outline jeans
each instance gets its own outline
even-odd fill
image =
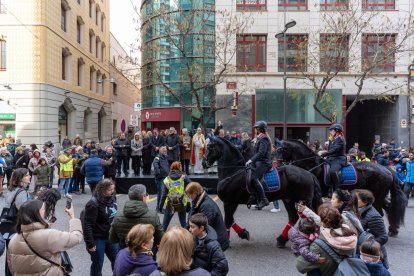
[[[116,246],[109,241],[109,239],[95,239],[96,251],[92,252],[88,250],[89,255],[90,253],[92,263],[90,269],[90,275],[93,276],[102,276],[102,270],[105,254],[111,263],[112,270],[113,270],[116,257],[116,253],[117,251]]]
[[[274,202],[273,200],[273,205],[275,209],[280,209],[279,202],[280,201],[276,200]]]
[[[156,208],[159,209],[161,209],[161,206],[165,204],[163,202],[162,204],[160,203],[161,199],[163,190],[163,179],[155,179],[155,183],[157,191],[157,204]]]
[[[163,225],[164,231],[167,231],[167,229],[172,218],[174,214],[173,212],[172,214],[165,210],[163,220]],[[178,212],[178,214],[179,220],[182,228],[186,227],[186,210],[182,210],[184,211]]]
[[[61,191],[64,187],[65,191],[65,195],[68,194],[69,189],[71,182],[72,178],[61,178],[58,186],[58,192],[61,193]]]
[[[414,183],[406,182],[405,181],[404,188],[404,192],[406,196],[407,199],[406,204],[408,204],[408,201],[410,197],[410,193],[411,193],[413,186],[414,188]]]
[[[126,176],[128,175],[129,164],[129,160],[128,156],[118,156],[117,159],[117,170],[118,174],[121,174],[121,166],[122,164],[123,171]]]

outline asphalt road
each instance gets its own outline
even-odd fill
[[[281,212],[275,214],[270,212],[270,206],[261,211],[252,210],[248,210],[246,206],[240,206],[235,216],[236,222],[250,231],[251,236],[251,240],[249,241],[239,239],[235,232],[231,232],[231,247],[224,253],[229,261],[230,271],[228,275],[240,276],[285,275],[300,275],[295,268],[295,259],[289,248],[281,249],[277,248],[275,239],[281,231],[287,220],[287,214],[283,207]],[[414,226],[411,222],[414,218],[414,199],[411,199],[410,206],[407,208],[406,225],[401,229],[398,238],[390,238],[387,247],[389,259],[391,265],[390,272],[394,275],[413,275],[412,268],[412,256],[414,256]],[[74,271],[71,275],[80,276],[89,275],[90,259],[89,255],[86,251],[84,243],[70,250],[69,254],[74,265]],[[57,212],[57,216],[58,220],[54,227],[63,230],[68,230],[68,222],[67,215],[64,213],[65,199],[58,201]],[[75,211],[78,217],[81,210],[90,197],[90,194],[86,195],[74,196],[73,200]],[[109,261],[105,258],[103,274],[108,276],[112,275]],[[122,208],[127,197],[126,195],[118,195],[118,206]],[[4,255],[0,259],[0,275],[4,275]],[[155,208],[155,197],[151,196],[150,208]],[[175,225],[179,224],[177,216],[172,219],[171,225]],[[223,203],[215,196],[211,196],[216,200],[221,208]],[[4,198],[0,198],[0,207],[2,208],[4,204]]]

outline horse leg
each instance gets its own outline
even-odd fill
[[[238,204],[226,202],[224,202],[225,221],[226,229],[227,232],[230,238],[230,228],[233,228],[236,233],[238,234],[239,238],[244,239],[250,240],[250,233],[244,228],[243,228],[236,223],[235,224],[234,217],[234,213],[235,213],[238,206]]]
[[[288,201],[289,200],[283,200],[283,202],[288,213],[288,218],[289,220],[282,232],[277,238],[277,247],[280,248],[285,248],[288,240],[288,233],[290,229],[294,226],[299,217],[295,208],[295,204],[292,200]]]

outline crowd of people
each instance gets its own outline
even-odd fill
[[[207,146],[213,135],[226,139],[232,143],[256,168],[266,168],[263,172],[257,171],[257,176],[252,178],[253,185],[272,164],[265,163],[278,146],[278,140],[272,141],[267,134],[265,122],[259,121],[255,126],[258,135],[252,140],[247,133],[226,132],[221,125],[210,134],[204,135],[199,128],[192,137],[185,128],[179,136],[173,127],[162,132],[158,130],[122,133],[104,149],[94,141],[83,143],[78,134],[72,143],[66,136],[61,145],[62,149],[56,157],[53,144],[47,141],[40,150],[34,144],[28,147],[9,136],[5,139],[0,138],[0,192],[5,199],[8,223],[1,223],[0,254],[7,248],[5,275],[65,275],[65,268],[62,264],[62,253],[84,242],[91,260],[90,275],[101,275],[105,256],[110,262],[114,275],[226,275],[230,269],[224,253],[229,247],[229,238],[220,209],[200,184],[191,180],[190,163],[193,167],[193,173],[205,173],[201,162]],[[331,204],[323,204],[316,212],[297,202],[297,210],[301,220],[290,230],[289,236],[298,271],[310,275],[331,275],[346,265],[340,265],[345,260],[368,274],[360,275],[390,275],[386,247],[388,237],[383,218],[372,205],[375,199],[369,190],[355,190],[351,193],[336,188],[332,195]],[[385,166],[394,166],[408,196],[414,184],[414,153],[407,154],[405,149],[391,149],[386,144],[377,149],[374,144],[373,161]],[[150,210],[147,203],[148,194],[144,185],[138,184],[131,186],[128,192],[128,199],[122,207],[117,204],[114,178],[129,175],[130,159],[134,175],[154,175],[157,192],[156,210]],[[71,199],[70,193],[86,193],[85,184],[89,185],[92,195],[77,219],[72,205],[66,206],[69,222],[69,231],[58,231],[52,227],[56,220],[54,209],[61,196]],[[370,161],[355,143],[347,155],[348,162]],[[180,226],[169,227],[170,221],[177,212]],[[259,193],[258,200],[260,209],[269,204]],[[55,169],[59,173],[57,189],[53,189]],[[315,143],[310,148],[317,151],[324,149]],[[7,188],[3,189],[3,180],[7,180]],[[164,214],[162,224],[158,213]],[[28,262],[33,265],[29,266],[18,265]]]

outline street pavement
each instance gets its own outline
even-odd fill
[[[287,214],[281,203],[282,211],[278,213],[270,213],[271,205],[262,211],[248,210],[246,206],[240,206],[235,215],[235,219],[238,224],[249,229],[251,236],[251,241],[240,240],[233,230],[231,234],[231,246],[225,253],[229,263],[230,271],[228,275],[241,276],[284,275],[300,275],[295,268],[295,259],[289,248],[281,249],[277,248],[275,238],[281,231],[287,220]],[[411,222],[414,218],[414,200],[412,198],[406,213],[406,225],[400,231],[398,238],[390,238],[387,244],[388,255],[391,266],[390,271],[392,275],[413,275],[412,268],[412,256],[414,256],[414,241],[413,236],[414,230],[414,226]],[[74,266],[74,272],[70,275],[79,276],[89,275],[90,261],[90,257],[85,248],[85,244],[83,243],[68,251],[72,262]],[[56,210],[58,219],[53,227],[62,230],[68,231],[68,216],[64,213],[65,199],[63,198],[58,203]],[[78,218],[82,209],[91,196],[89,189],[87,195],[73,196],[73,201],[76,214]],[[112,275],[111,269],[109,261],[105,259],[103,271],[103,276],[108,276]],[[123,208],[128,195],[118,195],[117,199],[119,208]],[[4,275],[4,265],[5,259],[3,255],[0,259],[0,275]],[[150,198],[149,207],[155,210],[155,204],[156,198],[152,195]],[[214,195],[210,196],[216,201],[222,210],[222,202]],[[170,225],[179,225],[178,218],[175,215]],[[4,198],[0,198],[0,207],[4,207]],[[160,218],[162,222],[162,214]]]

